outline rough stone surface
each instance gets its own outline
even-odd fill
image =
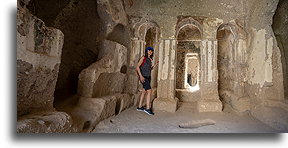
[[[158,112],[153,116],[149,116],[145,113],[136,111],[135,108],[131,108],[116,116],[111,117],[99,123],[92,133],[106,133],[106,135],[118,133],[133,133],[137,134],[146,133],[155,134],[160,133],[166,135],[162,133],[172,134],[170,133],[175,133],[180,136],[182,132],[184,136],[191,134],[195,135],[195,133],[207,133],[207,135],[213,133],[226,133],[230,133],[229,138],[232,132],[236,134],[242,133],[248,135],[244,133],[275,133],[280,132],[266,125],[259,120],[255,120],[252,116],[248,114],[240,115],[231,111],[224,112],[206,113],[190,112],[189,110],[181,109],[177,110],[175,113],[165,112]],[[217,123],[214,125],[206,126],[199,128],[187,129],[179,128],[179,124],[190,122],[192,120],[202,120],[205,119],[212,119]]]
[[[222,102],[218,100],[201,100],[198,102],[198,106],[199,112],[221,112],[222,110]]]
[[[221,93],[225,91],[230,91],[234,92],[234,84],[237,79],[236,74],[237,70],[235,69],[239,68],[236,64],[237,61],[236,61],[234,56],[232,56],[235,51],[233,50],[233,46],[235,46],[235,41],[232,30],[223,28],[225,29],[222,30],[217,32],[218,48],[218,61],[217,65],[219,78],[219,93]]]
[[[136,93],[138,89],[136,88],[138,88],[139,78],[137,74],[135,69],[130,69],[129,71],[128,69],[127,76],[127,81],[125,81],[125,85],[124,92],[130,94],[134,94]]]
[[[96,81],[99,77],[101,73],[110,72],[112,72],[111,68],[112,66],[112,62],[110,59],[110,57],[106,56],[108,57],[103,58],[100,60],[94,63],[87,68],[82,70],[80,74],[79,73],[78,88],[78,94],[79,94],[84,97],[92,97],[94,88],[94,85]]]
[[[133,106],[134,101],[131,97],[130,95],[126,94],[115,94],[115,96],[117,100],[116,104],[115,113],[116,115],[120,113],[126,109],[132,106]]]
[[[133,94],[132,99],[133,97],[134,102],[133,106],[137,106],[137,108],[140,100],[140,97],[141,93],[139,90],[137,93]],[[147,103],[144,101],[143,104],[144,105]]]
[[[262,103],[266,106],[271,107],[275,107],[280,108],[284,110],[288,111],[288,106],[287,101],[286,103],[284,99],[284,101],[272,100],[266,100]]]
[[[46,27],[44,22],[34,16],[26,9],[26,5],[21,5],[22,1],[18,1],[17,18],[17,85],[17,115],[19,116],[25,114],[32,113],[40,111],[49,110],[53,110],[54,94],[55,87],[58,75],[59,68],[64,37],[61,31],[53,28]]]
[[[179,101],[184,102],[196,102],[200,100],[201,98],[201,93],[200,91],[196,91],[192,92],[188,89],[176,89],[176,97],[179,98]]]
[[[102,41],[99,48],[100,48],[99,55],[98,59],[103,59],[101,58],[109,57],[112,62],[111,65],[112,63],[111,67],[113,72],[117,72],[121,71],[122,66],[127,65],[127,52],[128,52],[126,47],[116,42],[107,40],[103,40],[105,41]]]
[[[128,22],[128,19],[124,10],[121,0],[113,0],[115,1],[109,0],[97,0],[97,4],[99,5],[97,11],[98,11],[101,18],[104,22],[105,29],[106,35],[107,35],[112,32],[113,29],[117,24],[121,24],[126,26]]]
[[[233,93],[232,93],[229,91],[225,91],[221,93],[221,96],[223,104],[227,104],[231,106],[236,112],[240,112],[240,113],[242,112],[249,111],[251,106],[250,99],[252,98],[246,97],[241,97],[237,96]]]
[[[284,97],[283,82],[283,74],[280,67],[281,67],[283,63],[281,63],[279,51],[271,25],[272,25],[272,19],[276,9],[278,1],[268,1],[264,3],[261,1],[260,5],[253,5],[249,7],[249,10],[253,12],[250,16],[250,19],[246,22],[249,22],[248,47],[250,50],[248,53],[248,72],[247,77],[248,83],[245,88],[247,93],[253,102],[259,102],[254,104],[260,104],[264,100],[270,99],[275,100],[282,100]],[[254,2],[257,3],[257,0]],[[260,18],[262,19],[255,19]]]
[[[88,132],[95,128],[95,127],[99,122],[100,121],[105,119],[111,116],[115,115],[115,113],[117,98],[114,96],[105,96],[107,97],[95,98],[90,98],[80,97],[80,98],[77,105],[73,110],[71,113],[73,117],[73,118],[77,120],[78,129],[79,129],[83,132]]]
[[[26,62],[21,60],[17,60],[17,113],[19,116],[25,114],[41,111],[46,110],[53,110],[54,92],[56,83],[58,68],[59,70],[59,64],[53,69],[51,70],[41,66],[42,67],[33,68],[32,64]]]
[[[279,0],[273,0],[275,1],[267,0],[254,0],[250,1],[246,0],[244,5],[246,8],[247,14],[247,20],[246,22],[248,27],[258,28],[256,29],[258,30],[262,28],[269,28],[272,23],[272,19],[278,4]]]
[[[93,97],[99,97],[108,95],[112,95],[116,93],[122,93],[124,89],[125,80],[126,78],[125,74],[119,72],[117,73],[102,73],[99,77],[97,81],[95,82],[94,86]]]
[[[164,0],[158,1],[145,0],[141,1],[134,1],[132,7],[126,7],[126,11],[128,15],[137,16],[148,17],[156,22],[161,28],[161,32],[164,37],[169,37],[174,35],[175,27],[174,25],[168,25],[172,22],[176,22],[178,16],[204,16],[211,17],[222,18],[226,21],[233,19],[242,19],[245,13],[243,7],[245,7],[245,0],[238,1],[224,0],[217,1],[217,2],[209,0],[204,0],[200,1],[196,0],[191,1],[191,0],[174,1],[170,0]],[[215,3],[213,6],[211,3]]]
[[[162,110],[160,111],[175,112],[177,110],[178,102],[178,98],[172,99],[168,99],[156,98],[153,102],[152,107],[153,111],[155,111],[156,112]]]
[[[77,129],[73,126],[73,122],[71,118],[67,113],[63,112],[57,112],[53,111],[55,112],[48,112],[33,114],[27,115],[22,117],[18,119],[17,124],[17,133],[70,133],[77,132]]]
[[[157,96],[157,87],[154,87],[150,90],[152,91],[151,94],[151,102],[153,102],[155,98],[156,100]]]
[[[130,43],[130,32],[128,26],[127,28],[128,23],[128,19],[126,13],[122,4],[123,1],[119,0],[97,0],[97,5],[98,5],[97,9],[100,18],[103,23],[101,30],[102,30],[103,34],[108,40],[116,42],[128,48]]]

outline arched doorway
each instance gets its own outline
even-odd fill
[[[156,36],[157,32],[157,29],[155,27],[151,27],[153,28],[149,28],[146,32],[145,39],[145,50],[148,47],[153,47],[155,49],[154,51],[153,60],[153,64],[158,61],[158,50],[156,50],[157,41],[156,39],[157,35]],[[157,86],[157,81],[158,71],[156,66],[154,70],[153,68],[151,75],[152,75],[151,80],[151,86],[152,88],[156,88]],[[154,92],[156,93],[156,89]],[[152,97],[154,98],[157,96]],[[143,49],[142,51],[144,51]]]
[[[200,50],[202,35],[201,30],[199,26],[197,26],[197,22],[190,18],[187,22],[179,25],[183,25],[178,28],[176,37],[177,41],[176,62],[176,97],[180,100],[180,104],[184,102],[190,103],[197,102],[201,97],[200,89],[201,85],[201,71],[200,73],[201,65],[201,59]]]

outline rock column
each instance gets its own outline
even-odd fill
[[[200,87],[201,94],[201,98],[199,102],[198,101],[198,106],[199,112],[214,112],[221,111],[222,109],[222,103],[219,99],[218,90],[218,79],[217,58],[217,40],[212,38],[213,39],[206,39],[202,41],[201,42],[201,79],[200,83],[201,89]]]
[[[159,51],[159,58],[158,77],[158,81],[157,98],[154,100],[153,105],[153,109],[156,110],[162,110],[170,112],[175,112],[177,108],[178,98],[175,97],[175,85],[176,83],[175,78],[176,58],[176,39],[162,39],[160,40]]]

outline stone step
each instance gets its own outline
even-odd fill
[[[101,121],[115,115],[117,115],[121,112],[130,107],[133,105],[133,99],[127,94],[122,94],[118,93],[113,95],[100,97],[98,98],[92,98],[80,97],[80,98],[77,105],[71,112],[72,116],[78,121],[78,128],[84,132],[89,132],[94,129],[97,124]]]
[[[179,100],[181,102],[196,102],[200,100],[201,98],[201,93],[198,89],[198,91],[192,91],[188,89],[176,89],[176,96]]]
[[[31,114],[20,117],[17,122],[17,133],[73,133],[77,132],[77,128],[73,126],[73,121],[71,117],[71,116],[64,112],[52,111],[46,111],[48,112],[43,112],[35,114]]]
[[[194,112],[198,112],[198,106],[197,102],[179,102],[178,104],[177,111],[185,111]]]

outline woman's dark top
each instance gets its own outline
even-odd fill
[[[146,60],[143,64],[143,66],[141,66],[140,70],[143,77],[150,77],[151,76],[151,72],[152,62],[150,59],[151,58],[146,58]]]

